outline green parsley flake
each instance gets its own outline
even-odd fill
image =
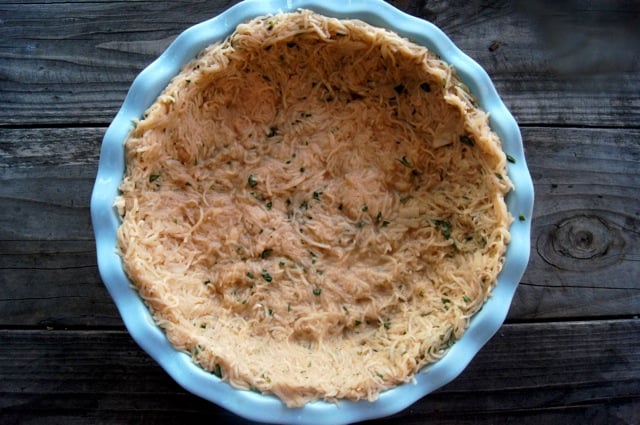
[[[440,228],[445,239],[450,239],[451,235],[451,230],[452,226],[450,221],[444,220],[434,220],[434,224]]]
[[[460,142],[468,146],[473,147],[475,143],[471,137],[467,135],[461,135],[459,138]]]
[[[396,160],[399,162],[404,166],[408,168],[413,168],[412,164],[407,160],[406,156],[401,157],[403,158]]]
[[[216,363],[215,368],[213,372],[213,374],[217,376],[218,378],[222,378],[222,369],[220,364]]]

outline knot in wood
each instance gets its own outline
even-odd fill
[[[608,250],[612,243],[613,239],[611,230],[604,221],[595,216],[578,216],[567,219],[559,224],[552,238],[554,250],[564,255],[578,259],[589,259],[606,255]]]
[[[612,265],[621,259],[623,255],[624,240],[620,234],[619,230],[609,225],[605,219],[594,215],[580,215],[566,218],[551,228],[548,234],[539,240],[538,249],[541,256],[549,263],[559,268],[567,270],[578,270],[582,271],[598,269]]]

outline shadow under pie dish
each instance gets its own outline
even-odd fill
[[[281,423],[347,423],[394,413],[454,378],[501,324],[528,259],[532,191],[517,125],[498,97],[486,74],[432,25],[406,15],[382,2],[246,2],[184,32],[166,52],[136,79],[123,106],[106,133],[92,203],[100,272],[134,339],[186,389],[249,419]]]

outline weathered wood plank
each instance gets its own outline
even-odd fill
[[[0,266],[0,326],[30,326],[64,328],[71,326],[122,327],[122,322],[99,276],[89,209],[91,191],[94,184],[103,129],[62,129],[0,130]]]
[[[640,416],[640,320],[505,325],[456,380],[396,416],[402,423],[465,424],[536,423],[560,424],[571,423],[638,423]],[[77,423],[98,418],[101,423],[172,423],[178,419],[192,423],[203,417],[218,423],[239,423],[236,417],[182,390],[123,332],[67,331],[4,331],[0,332],[0,412],[4,423]]]
[[[0,129],[0,197],[3,207],[0,211],[0,240],[92,240],[93,236],[88,208],[92,188],[95,178],[103,129],[49,129],[17,130]]]
[[[528,269],[516,294],[508,319],[512,321],[585,317],[627,317],[640,314],[640,269],[640,131],[557,128],[523,128],[528,164],[535,180],[536,200],[533,220],[532,253]],[[91,128],[53,129],[0,129],[0,252],[0,325],[16,326],[23,325],[59,328],[85,326],[121,327],[122,323],[102,284],[97,269],[89,211],[89,201],[95,175],[102,129]]]
[[[513,10],[522,2],[453,0],[437,3],[406,0],[389,1],[403,10],[436,23],[466,52],[480,63],[490,74],[508,106],[522,124],[554,124],[588,126],[637,126],[637,117],[640,112],[640,62],[635,45],[627,46],[630,40],[637,39],[638,26],[616,21],[627,15],[616,11],[638,11],[621,0],[605,6],[614,16],[593,26],[595,11],[578,2],[570,2],[563,8],[536,10]],[[104,125],[110,121],[120,106],[134,77],[147,65],[181,32],[190,26],[214,16],[234,4],[237,0],[210,2],[193,0],[176,3],[169,1],[99,2],[89,1],[0,3],[0,40],[5,40],[0,46],[0,124],[13,125],[84,123]],[[549,26],[544,23],[559,21],[563,25]]]
[[[180,32],[195,23],[216,15],[237,1],[153,2],[149,1],[115,2],[74,1],[70,2],[25,2],[0,4],[0,15],[4,19],[0,30],[0,39],[5,41],[0,49],[0,91],[4,106],[0,114],[0,123],[23,124],[59,123],[108,123],[121,104],[134,77],[160,53],[165,49]]]
[[[57,240],[55,241],[0,241],[0,286],[2,294],[0,298],[0,326],[26,326],[62,329],[71,327],[122,328],[123,324],[115,306],[101,280],[96,263],[95,244],[91,241],[73,241]]]
[[[510,317],[521,319],[564,317],[635,315],[640,313],[640,231],[640,131],[634,130],[627,131],[541,128],[527,128],[524,132],[528,164],[535,182],[536,198],[533,223],[531,260],[514,302]]]

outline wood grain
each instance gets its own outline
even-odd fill
[[[535,203],[531,247],[531,259],[510,313],[510,318],[525,319],[601,316],[632,316],[640,313],[640,178],[640,132],[636,130],[527,128],[523,130],[528,164],[535,183],[536,198]]]
[[[562,424],[568,415],[585,423],[635,423],[640,419],[640,320],[543,324],[526,324],[505,325],[456,380],[389,420],[409,424],[425,423],[438,424],[460,423],[499,424],[516,420],[520,423],[531,424],[541,420],[549,424]],[[172,419],[194,424],[200,417],[216,423],[244,423],[227,412],[182,390],[123,332],[67,331],[0,331],[0,411],[4,423],[60,423],[74,423],[99,418],[101,423],[119,423],[140,419],[145,423],[170,423]]]
[[[0,111],[0,125],[107,124],[117,112],[134,77],[161,53],[176,36],[190,26],[214,16],[238,1],[209,2],[193,0],[176,3],[171,1],[97,2],[40,2],[0,3],[0,39],[6,42],[0,50],[0,93],[4,106]],[[542,123],[581,126],[637,126],[636,118],[640,110],[640,94],[636,89],[640,76],[640,60],[625,54],[636,49],[612,48],[620,44],[619,40],[607,41],[608,32],[596,31],[591,27],[575,25],[551,29],[564,32],[549,41],[549,30],[542,27],[539,21],[547,19],[529,11],[514,10],[518,3],[503,1],[465,1],[433,2],[398,0],[389,2],[438,25],[467,53],[486,69],[508,106],[522,125],[533,125]],[[557,40],[588,37],[586,44],[570,50],[574,57],[556,48]],[[579,56],[581,52],[596,52],[598,57],[615,50],[620,54],[608,59],[616,66],[602,67],[592,58]],[[571,16],[574,11],[559,10],[557,16]],[[562,63],[582,64],[577,70]]]

